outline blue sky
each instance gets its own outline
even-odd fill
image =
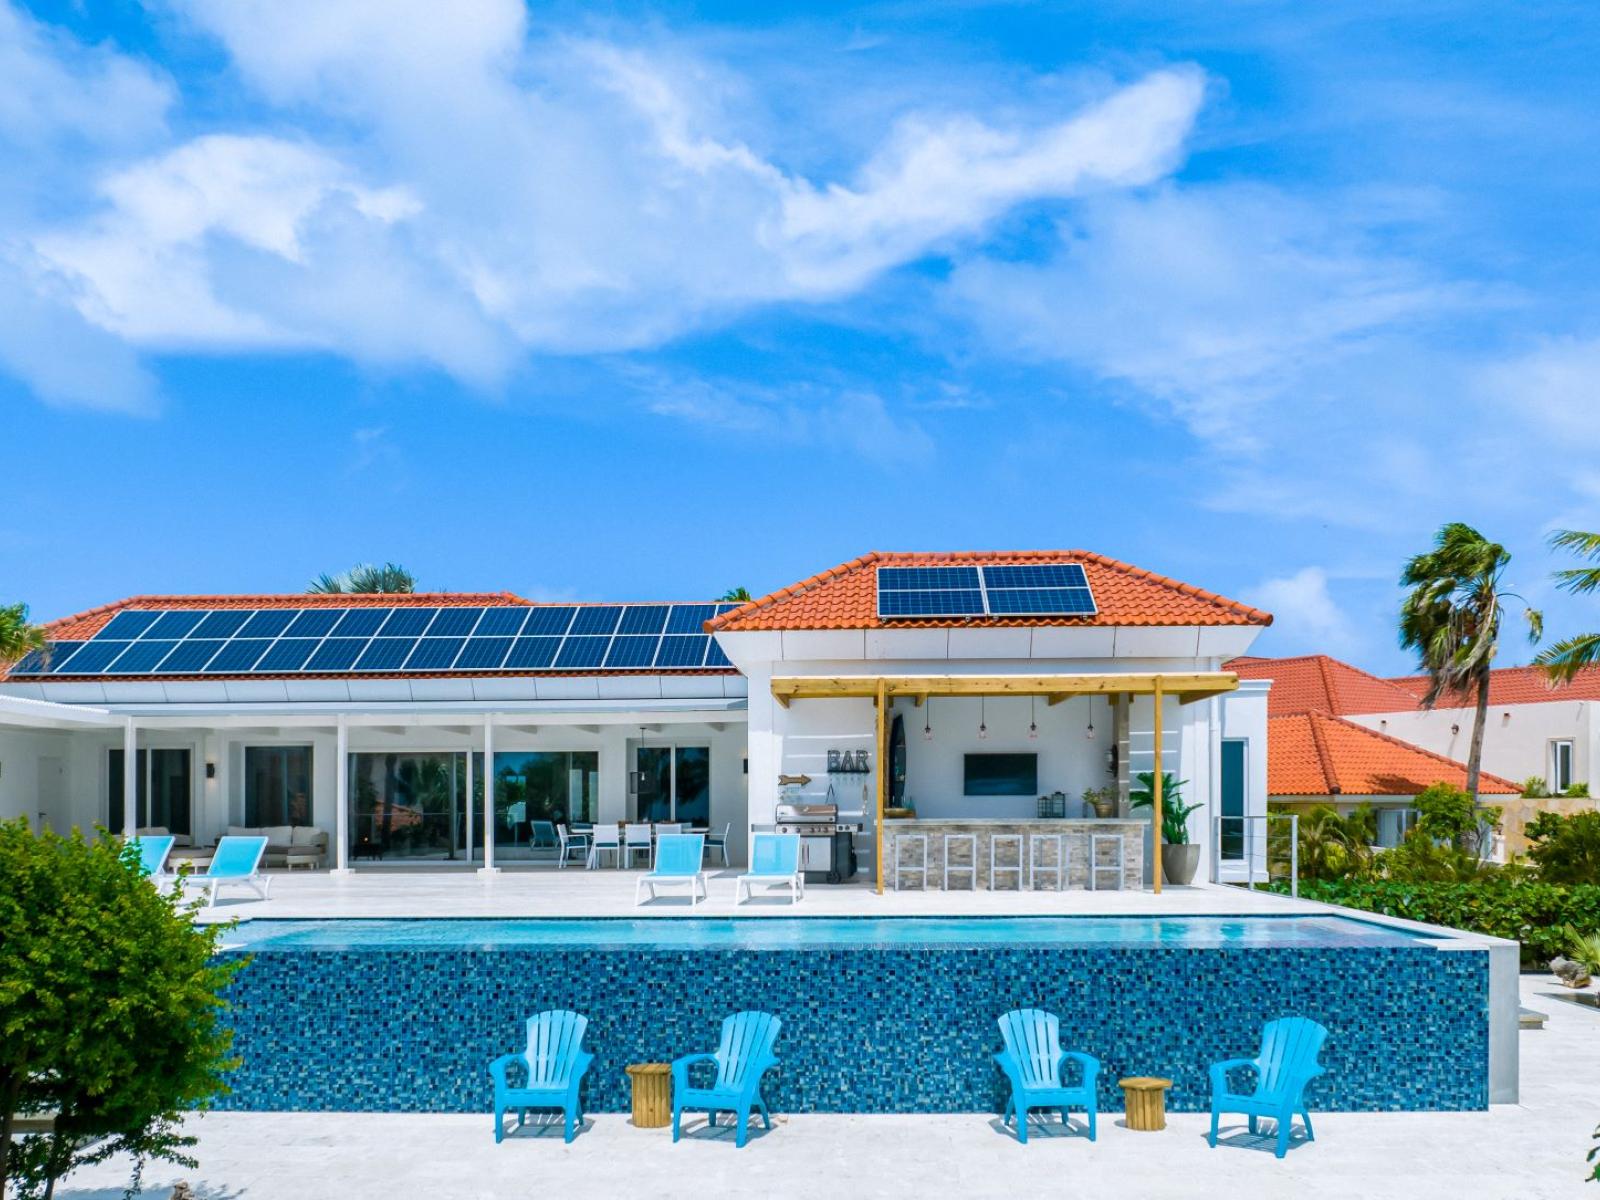
[[[1563,635],[1600,622],[1595,606],[1551,591],[1550,529],[1600,526],[1599,96],[1600,19],[1590,5],[1419,4],[1373,18],[1373,5],[1217,4],[521,5],[514,0],[88,0],[0,3],[0,396],[10,443],[0,524],[0,593],[48,618],[137,592],[287,590],[357,561],[397,559],[429,586],[596,599],[696,598],[737,584],[762,592],[869,549],[1091,547],[1264,606],[1279,616],[1262,652],[1329,651],[1383,672],[1408,668],[1391,634],[1398,568],[1446,519],[1470,520],[1514,550],[1512,578]]]

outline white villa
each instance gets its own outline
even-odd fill
[[[743,860],[752,831],[783,824],[795,805],[832,805],[809,869],[893,887],[896,866],[931,868],[938,886],[946,835],[977,837],[961,846],[982,868],[1069,850],[1066,886],[1138,884],[1154,887],[1147,809],[1128,811],[1134,776],[1160,760],[1198,809],[1188,823],[1207,876],[1235,877],[1240,838],[1212,846],[1213,817],[1260,818],[1267,807],[1267,681],[1241,681],[1223,664],[1246,653],[1271,616],[1202,589],[1087,551],[868,554],[748,603],[531,603],[511,594],[138,596],[49,623],[52,648],[0,674],[0,818],[24,817],[50,827],[166,828],[198,848],[234,828],[265,829],[280,847],[308,846],[292,862],[342,871],[381,871],[402,865],[493,871],[552,859],[554,827],[599,822],[682,822],[727,835],[730,862]],[[1083,793],[1106,789],[1106,817],[1084,808]],[[484,763],[491,763],[495,786],[484,795]]]

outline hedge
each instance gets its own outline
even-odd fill
[[[1299,891],[1302,898],[1520,941],[1524,966],[1542,967],[1552,958],[1566,950],[1565,926],[1570,925],[1585,933],[1600,931],[1600,885],[1584,884],[1571,886],[1519,881],[1496,881],[1491,879],[1471,882],[1419,882],[1327,880],[1301,881]]]

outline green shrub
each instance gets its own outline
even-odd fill
[[[1530,776],[1523,781],[1521,793],[1522,798],[1546,798],[1550,796],[1550,791],[1543,777],[1539,776]]]
[[[196,926],[177,896],[159,891],[142,876],[133,854],[104,832],[94,840],[34,833],[20,820],[0,824],[0,1197],[10,1181],[19,1197],[46,1196],[56,1180],[74,1168],[125,1151],[137,1161],[158,1158],[193,1165],[179,1123],[182,1112],[204,1108],[223,1087],[223,1075],[233,1064],[220,993],[240,964],[214,958],[223,926]],[[9,1114],[55,1113],[53,1132],[14,1137]]]
[[[1540,811],[1524,828],[1530,842],[1528,856],[1536,866],[1542,881],[1558,884],[1600,884],[1600,812],[1590,811],[1569,815]]]
[[[1587,782],[1581,781],[1570,784],[1562,793],[1563,797],[1570,798],[1586,798],[1590,796],[1589,786]]]
[[[1469,883],[1332,880],[1301,881],[1300,894],[1303,898],[1520,941],[1524,965],[1539,966],[1569,949],[1568,927],[1585,932],[1600,931],[1600,885],[1564,886],[1497,875]]]

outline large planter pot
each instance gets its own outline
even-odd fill
[[[1191,883],[1197,871],[1200,860],[1200,846],[1191,844],[1168,844],[1161,847],[1164,880],[1170,884],[1185,885]]]

